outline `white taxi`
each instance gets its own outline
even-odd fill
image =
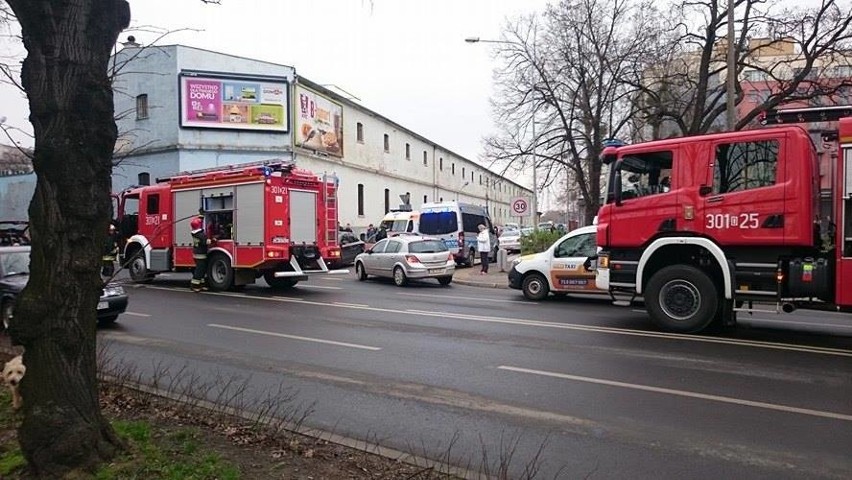
[[[525,297],[530,300],[542,300],[551,292],[559,296],[571,293],[606,293],[597,289],[595,283],[595,270],[586,268],[587,260],[597,254],[596,237],[596,225],[578,228],[568,233],[559,239],[544,252],[522,256],[515,260],[512,268],[508,275],[510,288],[522,290]]]

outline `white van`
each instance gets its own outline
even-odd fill
[[[491,234],[491,241],[492,251],[490,259],[496,262],[496,253],[498,249],[498,240],[494,232],[490,216],[483,206],[452,201],[433,203],[426,203],[420,208],[419,223],[419,231],[421,235],[442,239],[452,253],[458,264],[473,265],[473,261],[477,256],[477,245],[478,225],[485,225]]]
[[[391,211],[384,216],[378,228],[385,227],[388,237],[396,236],[402,233],[416,233],[417,231],[420,212],[416,211]]]

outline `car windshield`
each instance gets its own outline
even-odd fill
[[[521,230],[521,235],[528,235],[532,233],[534,229],[531,227],[526,227]]]
[[[446,212],[427,212],[421,214],[419,222],[419,232],[428,235],[441,235],[456,232],[458,229],[458,223],[456,213],[448,211]]]
[[[5,276],[19,274],[29,274],[29,269],[30,257],[29,252],[25,251],[19,252],[6,252],[0,253],[0,271],[4,277]]]
[[[409,243],[409,253],[433,253],[446,252],[449,251],[443,241],[433,240],[423,240]]]
[[[510,231],[504,231],[502,235],[500,236],[505,237],[517,237],[521,235],[521,232],[516,230],[512,230]]]

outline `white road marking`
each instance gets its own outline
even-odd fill
[[[317,285],[305,284],[300,284],[299,283],[298,288],[313,288],[317,289],[336,290],[342,290],[342,287],[326,286]]]
[[[847,357],[852,358],[852,350],[779,343],[734,339],[728,339],[696,335],[645,331],[612,327],[606,327],[566,323],[481,316],[444,312],[435,312],[415,310],[400,310],[387,308],[351,306],[283,297],[271,297],[249,296],[241,294],[224,292],[206,292],[205,295],[210,295],[266,301],[272,301],[339,308],[348,308],[372,311],[381,313],[400,314],[410,314],[448,319],[448,318],[491,323],[561,329],[565,330],[633,336],[703,343],[707,343],[809,353]],[[184,292],[189,292],[189,289],[180,289],[161,287],[145,286],[149,289]]]
[[[300,297],[276,296],[273,296],[272,298],[286,300],[292,300],[301,301],[304,299]],[[256,297],[252,296],[251,298],[263,298],[261,297]]]
[[[440,296],[433,294],[420,294],[399,292],[393,295],[421,297],[425,297],[443,299],[479,300],[480,301],[504,303],[515,303],[527,305],[536,305],[540,302],[527,301],[498,299],[486,297],[478,297],[456,296],[440,295]]]
[[[369,307],[369,305],[365,304],[346,303],[342,302],[334,302],[335,305],[351,307]]]
[[[559,373],[508,366],[498,366],[497,369],[563,379],[595,384],[652,392],[738,405],[799,414],[845,421],[852,421],[852,415],[834,412],[816,410],[749,400],[723,396],[644,385]]]
[[[140,313],[125,311],[127,312],[124,312],[125,315],[143,317],[151,317],[151,315],[149,314]]]
[[[377,347],[348,343],[301,336],[291,335],[274,332],[265,331],[232,326],[216,324],[208,324],[209,327],[244,332],[291,339],[338,346],[374,351],[378,351],[382,348]]]
[[[778,318],[772,318],[756,317],[748,315],[747,312],[740,312],[744,315],[738,317],[738,321],[746,323],[750,321],[755,321],[804,326],[829,327],[844,329],[852,329],[852,325],[847,325],[824,323],[818,323],[802,321],[784,320],[778,319],[783,314],[779,314]],[[633,309],[630,311],[638,313],[647,313],[645,310]],[[819,311],[819,313],[835,314],[835,312],[829,312]]]
[[[328,276],[326,277],[319,277],[323,280],[328,281],[343,281],[344,279],[344,278]]]

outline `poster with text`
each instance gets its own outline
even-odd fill
[[[296,129],[294,141],[296,146],[325,153],[329,155],[339,157],[343,157],[343,135],[342,106],[319,94],[300,86],[295,86],[296,107],[295,125]]]
[[[181,127],[192,127],[287,132],[289,128],[288,103],[288,85],[286,81],[253,80],[248,78],[225,78],[181,75]]]

